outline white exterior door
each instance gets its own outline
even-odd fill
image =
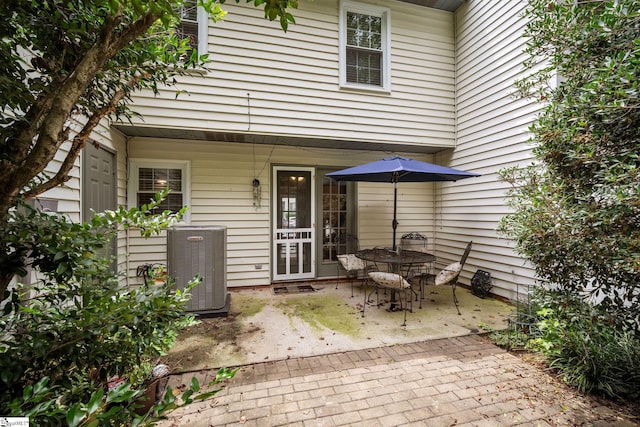
[[[273,259],[272,271],[274,281],[280,281],[315,278],[315,273],[315,173],[314,168],[275,167],[273,171]]]

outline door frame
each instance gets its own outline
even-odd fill
[[[324,261],[322,232],[324,232],[323,215],[323,184],[324,174],[341,169],[336,167],[318,167],[316,171],[317,175],[316,184],[317,197],[316,216],[317,220],[316,235],[316,252],[317,256],[316,261],[316,274],[317,278],[331,278],[337,276],[337,268],[341,268],[337,260],[333,261]],[[346,232],[357,236],[357,182],[345,182],[347,191],[347,196],[346,201],[347,205]]]
[[[316,167],[294,166],[286,165],[288,166],[272,166],[272,188],[271,195],[272,199],[271,220],[272,237],[271,248],[272,253],[271,268],[272,281],[307,280],[316,278],[316,184]],[[309,186],[311,206],[309,214],[311,218],[311,223],[309,228],[293,229],[298,231],[291,233],[301,233],[305,237],[300,237],[299,241],[310,239],[310,255],[311,259],[310,266],[310,272],[306,272],[289,274],[278,274],[278,245],[283,242],[279,237],[279,233],[286,233],[288,229],[279,228],[280,220],[278,217],[278,185],[277,174],[282,171],[295,171],[310,172],[311,180]],[[300,252],[302,258],[303,252]]]

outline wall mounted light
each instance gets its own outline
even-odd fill
[[[253,195],[253,204],[254,208],[259,208],[261,205],[261,186],[260,182],[257,178],[252,181]]]

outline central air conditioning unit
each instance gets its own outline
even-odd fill
[[[220,226],[185,226],[171,227],[167,233],[167,265],[168,273],[175,281],[175,286],[179,289],[184,289],[189,281],[198,274],[203,281],[190,291],[192,296],[186,311],[205,316],[228,316],[230,301],[230,295],[227,291],[226,274],[226,227]]]

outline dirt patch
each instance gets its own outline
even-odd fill
[[[258,313],[266,306],[268,300],[239,294],[234,296],[234,304],[227,317],[203,318],[197,318],[196,324],[183,330],[177,337],[176,343],[169,353],[161,358],[161,363],[168,365],[173,372],[183,372],[198,369],[208,369],[237,364],[241,362],[239,355],[242,351],[241,341],[249,339],[252,335],[261,333],[262,328],[252,322],[244,322],[245,319]]]

